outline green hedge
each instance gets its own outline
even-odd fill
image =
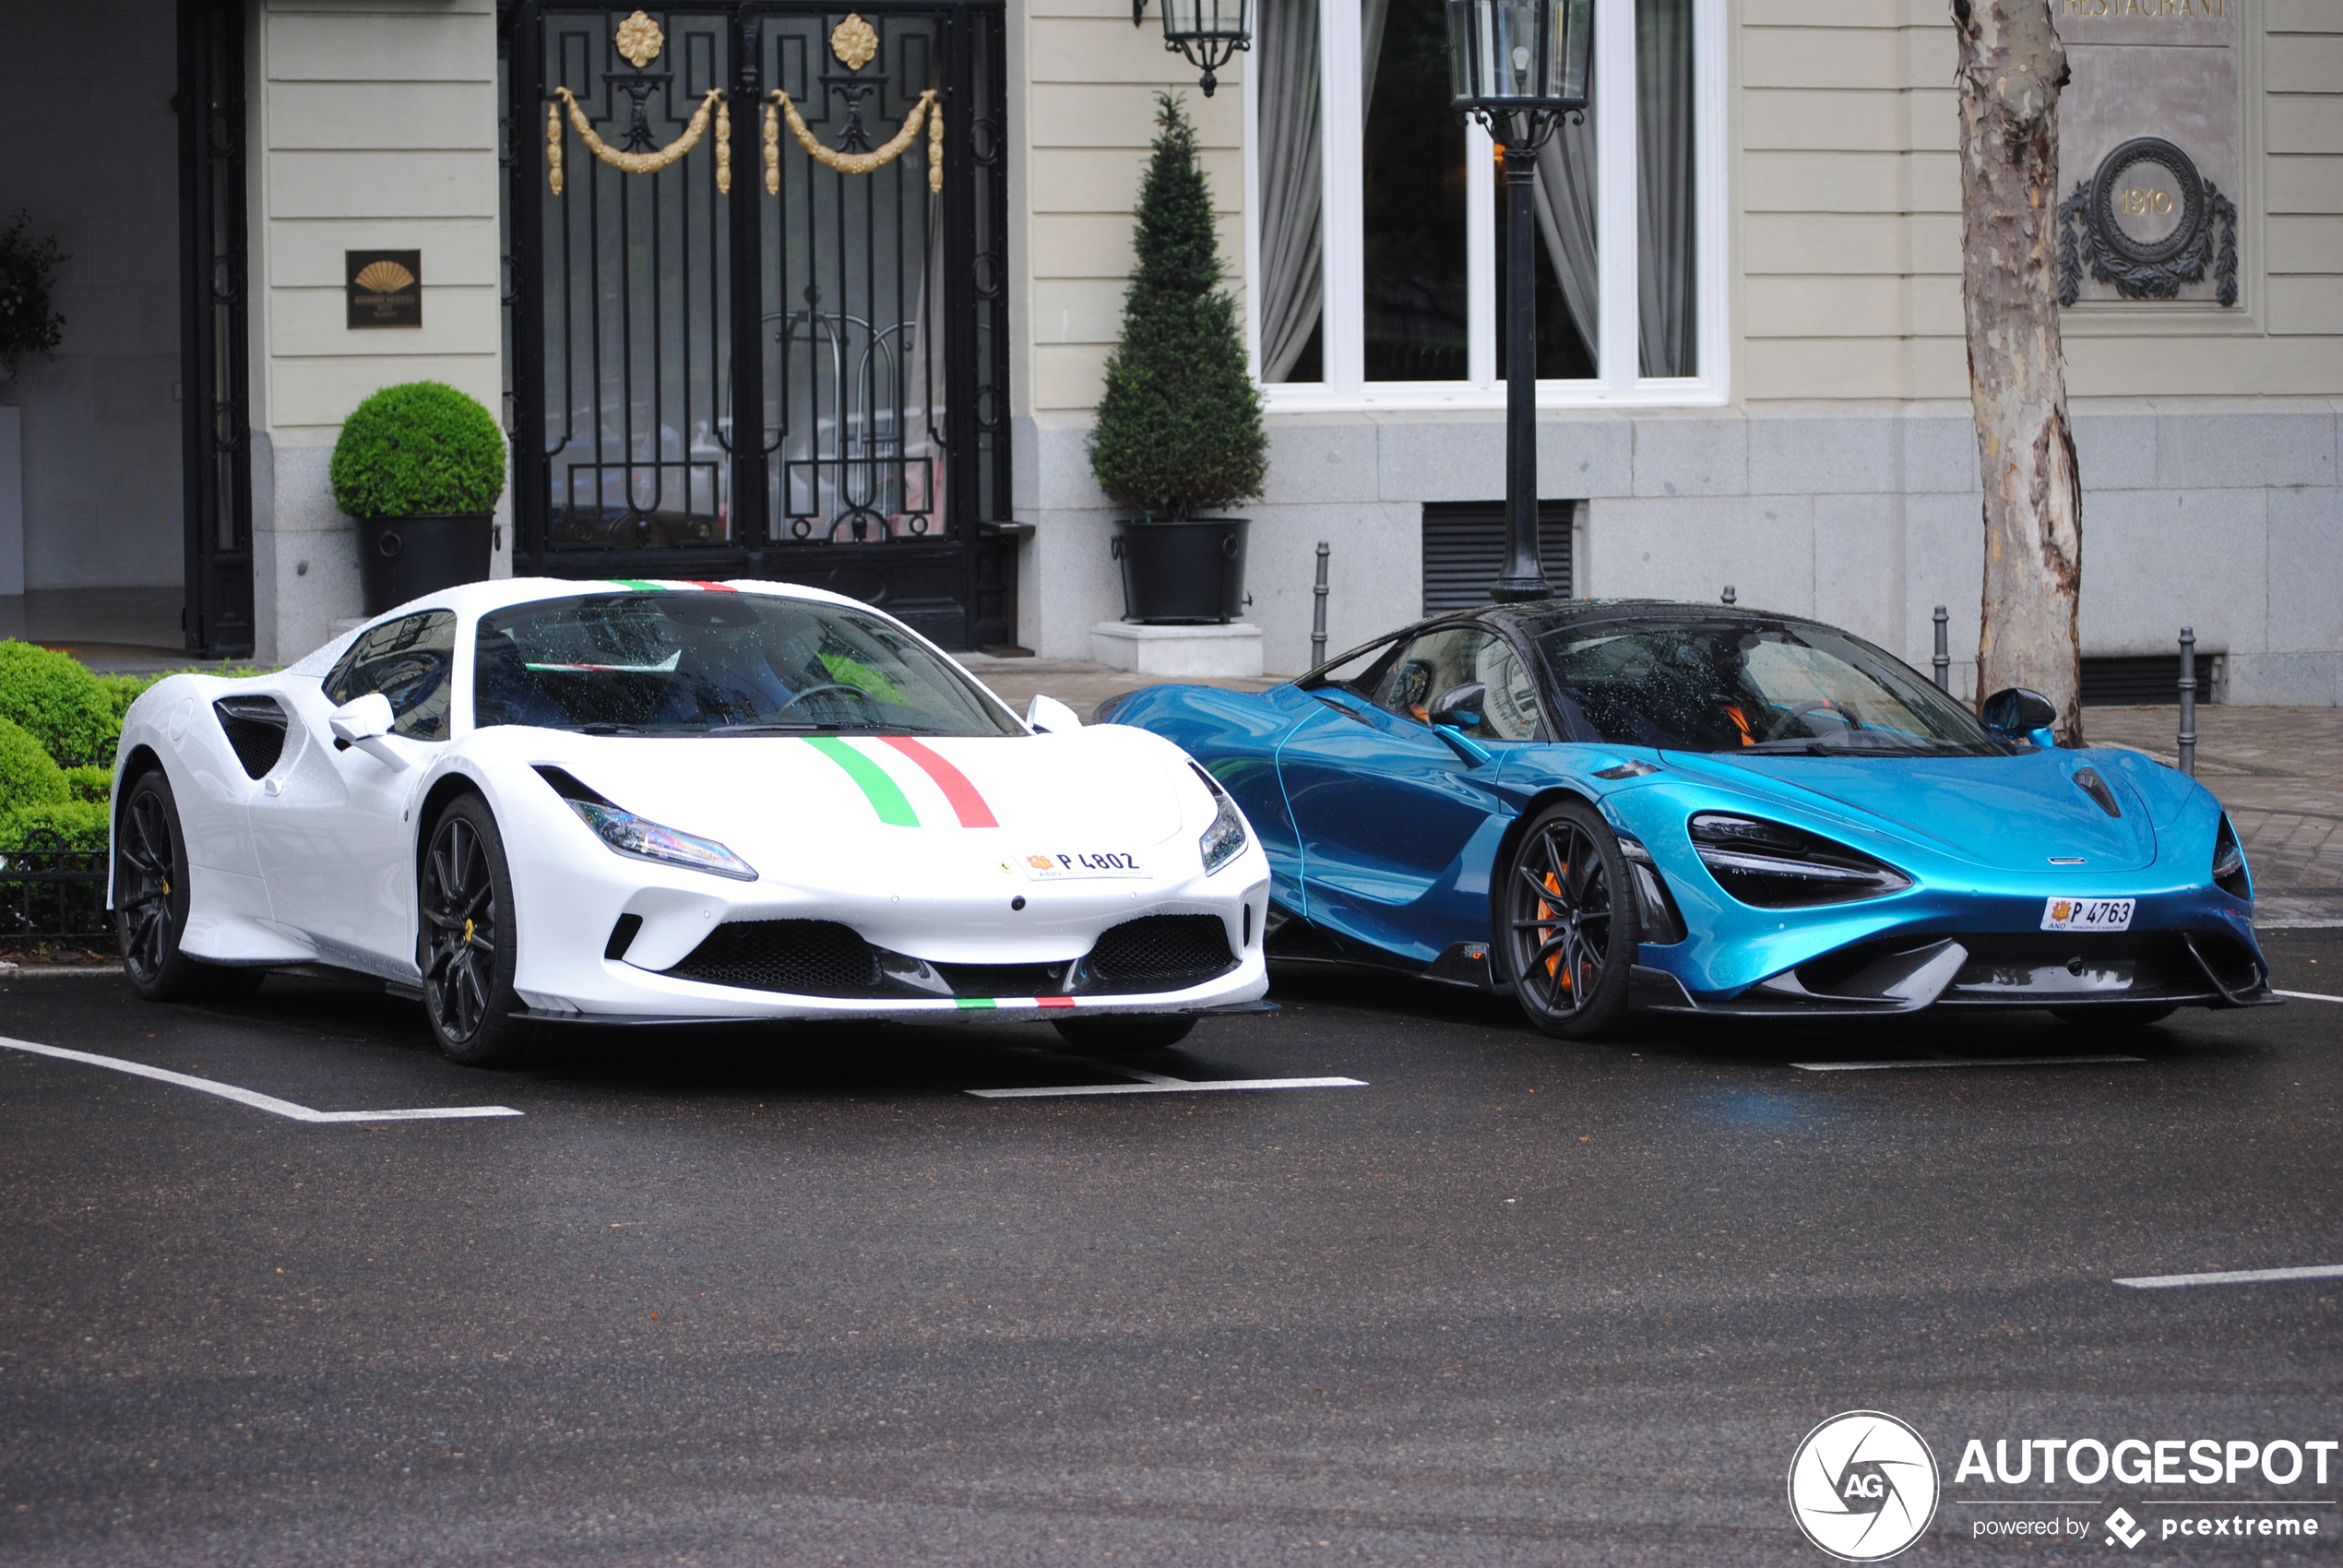
[[[440,383],[416,382],[385,388],[363,400],[344,422],[330,461],[330,481],[338,507],[353,518],[485,513],[492,509],[504,488],[506,455],[505,435],[487,409],[466,394]]]
[[[109,813],[105,802],[74,802],[25,807],[0,813],[0,853],[19,849],[32,833],[44,829],[56,833],[66,849],[101,851],[108,844]]]
[[[98,678],[70,656],[19,641],[0,640],[0,716],[30,732],[52,757],[62,766],[111,765],[121,722],[112,695]]]
[[[64,804],[71,798],[67,778],[35,735],[14,722],[0,718],[0,811]]]

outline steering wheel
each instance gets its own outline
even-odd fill
[[[798,692],[782,704],[776,711],[784,712],[810,698],[828,693],[840,693],[864,703],[874,718],[879,710],[877,701],[870,693],[858,686],[843,683],[827,683],[811,686]]]
[[[1774,727],[1770,738],[1780,738],[1786,734],[1795,720],[1807,715],[1821,712],[1838,720],[1849,730],[1861,729],[1860,721],[1850,713],[1838,707],[1829,699],[1818,698],[1801,702],[1792,706]]]

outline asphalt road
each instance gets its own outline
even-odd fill
[[[1947,1501],[1908,1562],[2329,1560],[2343,1530],[2343,1456],[2325,1485],[2007,1486],[1954,1479],[1968,1438],[2343,1439],[2343,1278],[2139,1291],[2120,1277],[2343,1263],[2342,1006],[2318,1002],[2174,1020],[2113,1042],[2029,1017],[1826,1030],[1659,1029],[1620,1045],[1555,1044],[1478,998],[1344,976],[1282,978],[1279,1015],[1209,1021],[1165,1075],[1193,1080],[1349,1075],[1364,1087],[983,1099],[968,1089],[1131,1082],[1063,1056],[1040,1027],[580,1035],[561,1065],[487,1075],[441,1062],[412,1004],[321,981],[280,980],[237,1008],[142,1006],[119,978],[22,979],[0,988],[0,1035],[164,1067],[319,1111],[508,1106],[518,1117],[321,1123],[54,1057],[0,1052],[0,1563],[1040,1564],[1826,1562],[1792,1527],[1783,1479],[1801,1436],[1834,1412],[1874,1408],[1910,1421],[1933,1446]],[[2174,1500],[2324,1501],[2317,1540],[2106,1543],[2096,1522],[2120,1502],[2153,1531]],[[2273,935],[2279,985],[2343,995],[2343,932]],[[1792,1063],[2060,1055],[2136,1054],[2139,1063],[1814,1073]],[[1979,1520],[2045,1516],[2045,1504],[2093,1522],[2084,1541],[1978,1540]]]

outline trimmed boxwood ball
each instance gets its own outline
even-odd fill
[[[120,722],[110,695],[99,679],[70,656],[19,641],[0,640],[0,716],[29,731],[57,765],[112,765]]]
[[[0,718],[0,812],[11,812],[24,808],[66,804],[70,795],[67,778],[35,736],[21,726]]]
[[[480,402],[453,387],[436,382],[416,382],[383,388],[362,402],[344,422],[330,461],[330,481],[338,508],[353,517],[384,517],[487,513],[492,510],[505,485],[506,441],[494,416]]]
[[[1136,212],[1136,262],[1126,294],[1122,338],[1109,358],[1090,445],[1094,476],[1107,495],[1133,513],[1172,522],[1204,515],[1261,493],[1267,446],[1259,395],[1248,370],[1235,301],[1218,288],[1221,276],[1210,192],[1199,162],[1195,134],[1177,96],[1159,94],[1158,132]]]

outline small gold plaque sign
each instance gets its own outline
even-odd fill
[[[351,329],[421,327],[421,251],[346,251],[347,327]]]

